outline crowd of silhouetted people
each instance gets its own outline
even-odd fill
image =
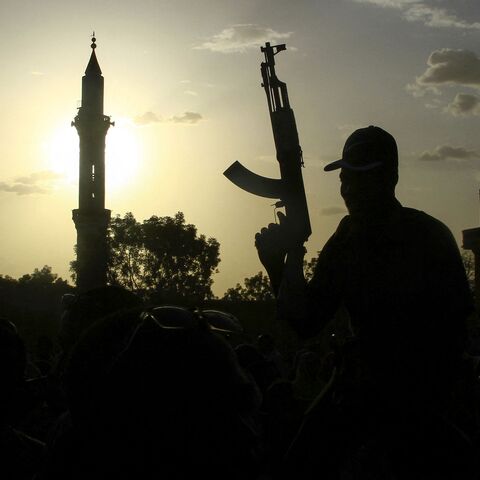
[[[14,324],[5,318],[0,322],[0,453],[0,479],[122,479],[153,478],[176,479],[199,478],[219,479],[334,478],[342,479],[479,478],[476,460],[480,439],[480,382],[479,378],[480,342],[471,334],[447,416],[413,423],[399,412],[397,422],[381,421],[383,414],[364,415],[364,423],[350,435],[351,408],[348,391],[356,381],[368,386],[356,363],[355,342],[347,337],[305,345],[294,352],[280,352],[272,335],[266,334],[250,340],[236,317],[222,311],[194,310],[176,306],[146,306],[135,294],[117,287],[106,287],[63,299],[63,313],[57,338],[40,337],[34,350],[28,352]],[[339,407],[344,415],[344,425],[332,434],[328,427],[330,409]]]

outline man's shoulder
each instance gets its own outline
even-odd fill
[[[384,226],[387,236],[399,239],[411,238],[412,239],[416,238],[423,243],[429,239],[435,241],[443,240],[448,243],[455,242],[452,234],[449,228],[441,221],[423,211],[408,207],[400,206],[394,212]],[[336,244],[342,244],[350,239],[359,228],[355,221],[350,215],[346,215],[340,221],[336,230],[327,243]],[[377,227],[370,227],[367,222],[359,229],[363,231],[366,228],[379,228]]]
[[[422,235],[430,233],[436,236],[441,235],[452,236],[450,229],[440,220],[428,214],[423,211],[408,207],[402,207],[399,211],[399,226],[410,228]]]
[[[334,236],[340,234],[341,234],[348,230],[351,226],[352,220],[351,221],[351,216],[347,214],[340,221],[335,232],[334,231]]]
[[[398,222],[394,230],[398,238],[410,245],[415,245],[415,249],[425,258],[434,258],[446,260],[446,258],[455,258],[459,259],[460,255],[457,243],[450,229],[440,220],[422,211],[406,207],[402,207],[402,211],[400,214],[403,220]]]

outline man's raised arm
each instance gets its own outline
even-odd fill
[[[310,337],[318,333],[325,324],[333,315],[338,307],[336,298],[323,298],[321,291],[317,296],[315,291],[309,287],[305,279],[303,269],[305,250],[303,244],[298,242],[290,232],[286,218],[283,214],[279,213],[280,224],[271,224],[255,235],[255,244],[259,257],[269,276],[273,291],[277,299],[278,315],[281,320],[288,322],[301,337]],[[317,269],[313,283],[318,284],[329,280],[321,278],[322,272]]]

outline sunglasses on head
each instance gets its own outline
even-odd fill
[[[147,334],[159,330],[167,332],[171,332],[198,329],[220,334],[227,337],[233,334],[239,335],[243,333],[243,328],[236,317],[228,313],[216,310],[202,310],[198,309],[192,310],[182,307],[165,305],[150,308],[141,312],[138,323],[128,336],[126,337],[121,349],[113,359],[108,370],[110,370],[118,361],[131,347],[140,331]]]
[[[166,306],[156,306],[141,313],[141,320],[148,320],[155,323],[159,328],[174,330],[181,330],[193,328],[206,328],[213,331],[235,334],[239,334],[243,333],[243,329],[240,323],[236,317],[228,313],[211,309],[203,310],[199,309],[191,310],[182,307],[165,305]]]

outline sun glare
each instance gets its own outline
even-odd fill
[[[115,126],[110,128],[106,138],[106,186],[107,192],[116,190],[132,182],[137,173],[139,165],[140,151],[140,145],[135,131],[135,127],[129,119],[121,118],[115,121]]]
[[[70,127],[65,121],[65,124],[57,128],[49,141],[45,144],[48,168],[63,177],[64,182],[70,185],[78,184],[78,172],[79,144],[78,136],[74,128]]]
[[[115,126],[110,127],[106,137],[105,161],[106,165],[106,187],[107,193],[116,191],[132,181],[137,172],[140,154],[140,148],[134,126],[129,119],[121,118],[115,121]],[[51,140],[46,144],[48,169],[60,174],[66,184],[74,186],[78,185],[79,155],[79,138],[75,129],[66,124],[58,128],[52,136]]]

